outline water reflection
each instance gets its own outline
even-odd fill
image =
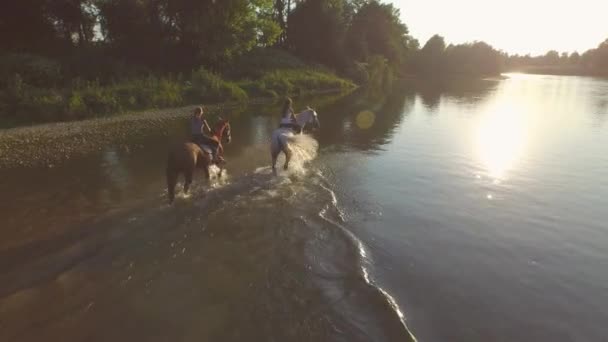
[[[475,131],[475,140],[474,144],[478,158],[490,177],[496,180],[504,179],[507,171],[512,167],[523,152],[526,143],[527,135],[527,129],[525,116],[522,109],[508,103],[500,103],[491,107],[481,120]]]
[[[388,94],[379,95],[369,93],[365,90],[360,90],[336,102],[324,107],[319,110],[323,126],[319,137],[320,146],[339,145],[345,145],[363,150],[375,150],[389,142],[394,130],[400,123],[405,113],[409,113],[415,102],[415,91],[399,85]]]
[[[486,98],[489,93],[496,88],[498,80],[470,79],[464,79],[456,78],[448,79],[442,78],[440,79],[409,80],[406,86],[416,90],[424,106],[428,109],[430,113],[435,113],[439,112],[443,100],[454,100],[465,103],[474,104]]]

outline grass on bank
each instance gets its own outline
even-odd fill
[[[25,60],[0,58],[0,76],[4,76],[0,90],[0,118],[4,126],[11,126],[54,121],[68,121],[123,113],[129,111],[180,106],[199,103],[243,102],[251,98],[275,98],[286,95],[297,95],[334,90],[343,90],[355,87],[352,82],[337,76],[331,72],[320,67],[307,65],[285,52],[262,51],[236,62],[234,67],[222,75],[200,68],[187,75],[178,75],[130,77],[103,83],[96,81],[77,79],[58,81],[62,72],[57,64],[43,58],[34,58],[30,56]],[[21,62],[21,65],[7,65]]]

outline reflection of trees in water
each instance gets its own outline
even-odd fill
[[[608,118],[608,94],[605,94],[598,96],[598,99],[596,105],[595,103],[594,124],[596,126],[603,126]]]
[[[319,139],[322,145],[338,144],[338,145],[346,143],[350,145],[364,150],[375,149],[389,141],[394,128],[399,125],[404,113],[410,112],[407,108],[414,104],[414,93],[402,87],[395,87],[387,94],[381,94],[370,92],[362,89],[325,107],[321,108],[321,124],[322,128]],[[363,128],[357,121],[357,116],[364,112],[367,116],[367,124]]]
[[[481,101],[496,87],[497,82],[492,80],[452,79],[436,79],[434,80],[409,80],[395,86],[388,92],[375,92],[361,89],[347,96],[320,108],[322,130],[319,137],[322,145],[338,144],[338,145],[346,143],[361,149],[375,149],[389,142],[394,130],[400,123],[403,116],[410,113],[416,101],[416,96],[419,96],[424,106],[435,112],[440,106],[442,99],[448,99],[471,104]],[[362,122],[357,122],[357,118],[364,111],[365,127],[360,127]],[[373,119],[372,124],[368,122]]]
[[[593,81],[599,83],[593,88],[598,90],[592,95],[594,99],[594,109],[593,118],[595,126],[599,127],[604,125],[608,118],[608,82],[604,79],[594,79]]]
[[[474,104],[484,99],[497,85],[499,81],[493,80],[452,78],[448,79],[442,78],[436,78],[434,79],[420,79],[410,80],[407,82],[408,86],[413,88],[420,96],[422,103],[433,112],[437,110],[443,98],[447,98],[470,104]]]

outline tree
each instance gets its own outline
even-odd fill
[[[30,0],[28,1],[0,1],[0,49],[4,51],[46,53],[51,50],[57,41],[57,33],[46,8],[47,4],[46,0]]]
[[[83,45],[92,41],[94,35],[93,29],[97,19],[97,9],[94,5],[91,0],[49,0],[47,6],[48,12],[56,29],[60,34],[65,42],[71,45],[75,43],[79,45]]]
[[[594,73],[601,75],[608,75],[608,39],[607,39],[599,45],[597,49],[594,50],[591,60],[591,67]]]
[[[444,38],[438,35],[434,35],[427,41],[416,57],[415,65],[418,72],[429,74],[440,74],[445,72],[445,54],[446,46]]]
[[[343,53],[344,39],[348,24],[347,15],[348,2],[344,0],[307,0],[299,3],[289,16],[287,29],[288,47],[299,56],[311,61],[338,68],[343,67],[345,57]]]
[[[572,65],[578,65],[580,61],[581,57],[579,53],[575,51],[576,52],[574,52],[570,54],[568,63]]]
[[[458,73],[472,75],[491,75],[498,74],[502,68],[502,61],[503,57],[501,53],[485,42],[470,43],[455,45],[451,45],[446,49],[445,56],[446,61],[445,70],[451,73]]]
[[[269,45],[275,42],[280,32],[279,26],[272,18],[273,4],[272,0],[140,0],[101,0],[100,7],[102,15],[102,26],[108,42],[130,60],[158,66],[170,61],[173,66],[180,66],[186,69],[202,64],[215,68],[220,67],[239,55],[248,51],[257,45]]]
[[[544,63],[550,65],[554,65],[559,63],[559,54],[557,51],[553,50],[551,50],[546,53],[543,59]]]
[[[347,51],[349,56],[358,61],[365,61],[374,55],[384,56],[388,60],[389,64],[398,67],[403,65],[408,49],[408,45],[412,39],[408,35],[408,27],[399,20],[399,10],[391,4],[383,4],[375,0],[362,5],[353,17],[347,36]]]

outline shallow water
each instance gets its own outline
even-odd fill
[[[166,205],[163,175],[167,146],[188,131],[174,116],[119,141],[99,143],[99,150],[48,165],[2,168],[2,235],[0,243],[0,341],[105,341],[109,340],[184,341],[246,340],[255,341],[411,341],[408,329],[421,341],[603,341],[608,317],[608,231],[607,227],[608,163],[608,82],[594,78],[510,75],[504,79],[469,82],[408,82],[388,95],[357,93],[347,96],[296,100],[297,105],[313,104],[319,114],[322,127],[302,146],[319,148],[315,156],[309,147],[290,171],[273,178],[269,169],[268,138],[276,123],[274,106],[260,105],[231,110],[233,141],[226,149],[229,176],[206,185],[199,173],[193,193],[179,197],[174,206]],[[57,153],[50,144],[47,153]]]

